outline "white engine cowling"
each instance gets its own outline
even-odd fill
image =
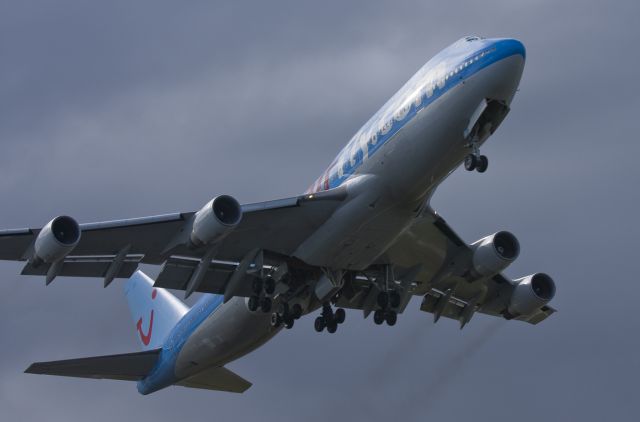
[[[191,242],[196,246],[200,246],[205,244],[214,243],[220,240],[234,229],[242,218],[242,210],[240,204],[233,197],[226,195],[222,195],[214,198],[195,214],[192,232],[190,236]]]
[[[518,257],[520,249],[518,241],[514,235],[506,231],[501,231],[481,239],[471,245],[473,251],[472,260],[472,269],[476,276],[489,276],[494,275],[502,271]]]
[[[37,237],[34,244],[34,256],[33,260],[35,264],[42,263],[53,263],[63,258],[70,253],[79,242],[81,235],[81,231],[77,222],[72,218],[68,216],[60,216],[55,218],[42,228]]]
[[[555,284],[552,278],[546,274],[542,273],[538,273],[516,280],[516,284],[513,291],[508,308],[509,313],[513,315],[528,315],[548,303],[555,296]]]

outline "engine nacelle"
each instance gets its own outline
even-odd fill
[[[242,210],[240,204],[233,197],[226,195],[222,195],[214,198],[195,214],[193,228],[190,237],[191,242],[196,246],[213,243],[217,242],[231,232],[240,221],[242,217]]]
[[[553,279],[545,273],[537,273],[517,280],[508,306],[508,312],[513,315],[528,315],[548,303],[554,297],[556,288]]]
[[[52,220],[42,228],[37,237],[34,244],[34,255],[32,262],[36,265],[42,263],[53,263],[63,258],[70,253],[79,242],[81,235],[81,231],[77,222],[72,218],[68,216],[59,216]]]
[[[520,249],[518,241],[514,235],[506,231],[501,231],[479,240],[471,245],[473,251],[472,260],[472,271],[474,275],[483,276],[492,276],[502,271],[518,257]]]

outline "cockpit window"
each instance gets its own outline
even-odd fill
[[[480,37],[474,36],[469,36],[465,37],[465,39],[467,42],[477,41],[480,40]]]

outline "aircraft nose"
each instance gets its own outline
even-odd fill
[[[514,55],[520,55],[524,61],[526,57],[526,50],[522,42],[516,39],[508,38],[503,38],[501,39],[496,39],[495,44],[496,48],[500,51],[503,57],[508,57]]]

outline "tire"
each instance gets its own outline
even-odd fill
[[[314,322],[314,329],[318,332],[322,332],[326,326],[325,321],[323,317],[317,317]]]
[[[270,298],[264,297],[260,302],[260,308],[262,312],[267,313],[271,311],[272,307],[272,301]]]
[[[397,320],[397,313],[392,311],[388,312],[387,313],[385,316],[386,321],[389,326],[393,326],[396,324]]]
[[[285,326],[287,329],[291,329],[294,325],[295,320],[293,318],[289,317],[284,322]]]
[[[396,308],[400,306],[401,298],[399,293],[394,291],[390,294],[390,298],[389,302],[391,307],[394,308]]]
[[[338,324],[334,321],[332,321],[327,324],[327,331],[330,333],[335,333],[337,330],[337,326]]]
[[[274,293],[276,284],[274,279],[271,277],[267,277],[264,281],[263,285],[265,293],[270,295]]]
[[[487,170],[488,166],[488,158],[485,156],[483,155],[479,157],[478,163],[476,168],[477,172],[482,173],[483,173]]]
[[[272,313],[270,323],[272,327],[276,327],[276,328],[280,326],[282,322],[280,316],[276,313]]]
[[[284,302],[282,302],[278,305],[277,310],[277,312],[284,317],[284,316],[288,315],[290,311],[288,303]]]
[[[260,305],[260,301],[258,297],[254,295],[249,297],[247,304],[248,309],[252,312],[253,312],[257,311]]]
[[[387,307],[389,303],[389,294],[386,292],[380,292],[377,297],[377,303],[380,308],[387,308]]]
[[[344,309],[342,308],[340,308],[336,310],[335,315],[335,321],[338,323],[336,324],[340,324],[344,323],[346,317],[346,313]]]
[[[301,305],[299,304],[294,304],[291,308],[291,315],[294,319],[298,319],[302,316],[303,312],[303,309]]]
[[[380,325],[384,322],[385,318],[384,311],[379,309],[374,312],[374,316],[373,318],[374,322],[376,325]]]
[[[256,279],[253,280],[252,287],[252,291],[257,295],[259,295],[261,293],[263,285],[263,283],[261,279],[256,278]]]
[[[476,167],[478,163],[477,157],[472,154],[470,154],[465,157],[464,164],[464,166],[467,171],[473,171]]]

